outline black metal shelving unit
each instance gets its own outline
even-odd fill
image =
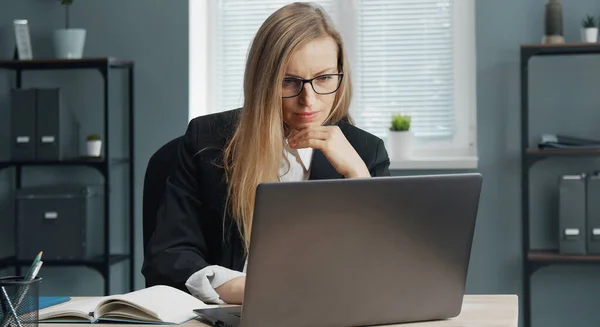
[[[520,54],[521,100],[521,140],[522,228],[522,278],[523,294],[522,298],[523,326],[531,327],[531,287],[530,280],[534,272],[543,266],[562,264],[600,264],[600,255],[568,255],[560,254],[558,249],[530,250],[530,207],[529,196],[530,189],[529,185],[530,179],[529,171],[536,162],[546,159],[568,157],[600,157],[600,150],[587,149],[583,150],[577,149],[561,149],[543,150],[530,147],[529,140],[529,60],[537,56],[564,56],[600,54],[600,44],[580,43],[569,43],[565,44],[549,45],[539,44],[521,45]]]
[[[21,187],[22,173],[23,167],[44,166],[86,166],[97,170],[104,178],[104,255],[87,260],[44,260],[44,266],[84,266],[97,270],[102,276],[104,280],[104,295],[110,295],[110,269],[112,265],[129,260],[129,290],[134,291],[134,236],[135,232],[134,219],[134,80],[134,61],[106,57],[106,58],[22,60],[0,60],[0,69],[14,71],[16,76],[15,87],[22,88],[23,71],[61,70],[75,70],[86,69],[99,71],[103,79],[104,119],[104,131],[105,139],[103,143],[105,156],[100,158],[80,158],[58,161],[16,161],[0,162],[0,169],[15,168],[16,188]],[[110,253],[110,180],[112,168],[116,165],[128,164],[128,184],[129,188],[128,221],[129,253],[121,254]],[[109,126],[111,121],[110,104],[110,92],[109,88],[115,70],[125,71],[127,75],[128,107],[128,158],[113,158],[110,151],[112,142],[109,132]],[[0,269],[14,267],[18,276],[21,274],[21,267],[27,267],[31,264],[31,260],[26,262],[18,260],[14,257],[0,259]]]

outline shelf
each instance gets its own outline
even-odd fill
[[[121,68],[130,67],[133,65],[133,61],[120,59],[109,57],[101,57],[97,58],[67,59],[55,59],[51,58],[45,59],[19,60],[0,60],[0,69],[25,70],[38,70],[61,69],[103,68]]]
[[[538,149],[527,149],[526,152],[528,156],[535,157],[544,157],[555,156],[559,157],[576,156],[600,156],[600,149],[546,149],[542,150]]]
[[[42,259],[44,266],[83,266],[87,265],[90,266],[101,265],[105,264],[105,258],[103,257],[99,257],[86,260],[67,260],[69,259],[61,260],[54,260]],[[120,255],[115,254],[109,256],[109,264],[115,264],[126,260],[130,257],[127,255]],[[27,266],[31,264],[32,260],[26,261],[20,260],[15,263],[21,265]]]
[[[91,168],[104,176],[105,181],[104,186],[109,193],[112,187],[111,170],[115,165],[126,164],[128,172],[128,187],[123,191],[129,199],[126,203],[128,212],[128,221],[122,221],[129,226],[128,255],[118,254],[107,255],[102,251],[102,256],[87,260],[48,260],[44,260],[44,266],[77,266],[90,268],[99,272],[104,280],[104,294],[109,296],[111,288],[111,265],[122,262],[128,262],[129,270],[129,289],[133,292],[135,283],[135,226],[134,222],[135,212],[134,200],[135,196],[134,160],[135,128],[134,110],[135,106],[134,85],[135,76],[134,69],[134,61],[115,58],[108,56],[76,59],[40,58],[35,58],[31,60],[0,60],[0,70],[6,70],[16,79],[13,87],[20,88],[24,85],[23,80],[26,76],[25,71],[40,71],[89,69],[101,74],[103,84],[100,85],[104,98],[103,108],[105,129],[107,134],[112,120],[109,110],[111,82],[116,77],[112,70],[114,68],[126,73],[124,86],[128,95],[127,104],[128,130],[129,134],[127,152],[98,158],[86,157],[77,157],[64,160],[10,160],[13,158],[4,158],[0,162],[0,169],[13,168],[16,181],[16,188],[21,187],[23,176],[27,171],[27,167],[63,167],[69,169],[73,167]],[[30,260],[18,261],[13,253],[12,258],[0,259],[0,269],[14,267],[17,273],[21,274],[21,269],[31,264]],[[104,211],[103,223],[107,226],[110,221],[110,213],[113,206],[111,197],[105,196],[103,203]],[[107,243],[111,238],[111,229],[105,228],[103,238]]]
[[[600,54],[600,43],[566,43],[562,44],[525,44],[521,45],[521,53],[530,56],[540,56],[563,55],[570,55],[593,54]]]
[[[96,167],[101,168],[106,165],[107,161],[105,158],[89,158],[83,157],[81,158],[64,160],[50,161],[39,160],[29,161],[10,161],[0,162],[0,168],[14,166],[66,166],[87,165]],[[116,158],[108,160],[112,164],[130,163],[128,162],[131,161],[127,158]]]
[[[527,258],[530,262],[543,263],[549,264],[554,263],[600,263],[600,255],[573,255],[561,254],[556,250],[532,250],[528,252]]]
[[[42,259],[44,266],[89,266],[95,268],[97,268],[106,264],[105,259],[103,256],[98,257],[86,260],[70,260],[68,259],[62,260]],[[31,260],[16,260],[14,256],[9,258],[0,259],[0,269],[18,265],[19,266],[27,266],[31,265],[33,259]],[[131,257],[129,255],[121,254],[114,254],[109,256],[109,265],[111,265],[125,261]]]
[[[541,148],[530,145],[530,128],[531,121],[535,121],[530,110],[530,95],[529,85],[533,75],[530,65],[530,59],[537,56],[545,57],[556,56],[583,55],[600,55],[600,43],[578,43],[548,44],[520,44],[519,72],[520,94],[520,136],[522,148],[519,150],[521,155],[521,178],[520,182],[521,198],[521,252],[522,268],[523,327],[530,327],[532,322],[532,289],[530,280],[536,270],[546,266],[558,264],[600,264],[600,255],[571,255],[561,254],[557,249],[535,250],[530,250],[531,194],[531,179],[530,170],[535,163],[544,159],[557,158],[592,158],[600,155],[600,149],[575,149],[571,148],[565,149]]]

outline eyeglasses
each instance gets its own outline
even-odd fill
[[[341,84],[343,73],[338,73],[334,74],[326,74],[315,77],[311,79],[304,79],[296,77],[285,77],[282,84],[282,98],[289,98],[297,96],[302,92],[305,83],[309,83],[312,87],[315,93],[323,95],[326,94],[330,94],[336,92]]]

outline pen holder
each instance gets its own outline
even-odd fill
[[[0,277],[0,327],[37,327],[39,314],[39,287],[41,280],[40,276],[30,281],[24,280],[23,276]]]

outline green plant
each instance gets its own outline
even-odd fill
[[[596,21],[596,17],[591,15],[587,15],[582,21],[582,27],[585,28],[593,28],[598,26]]]
[[[100,140],[100,137],[98,135],[94,134],[90,134],[89,136],[88,134],[87,141],[91,141]]]
[[[390,129],[392,131],[407,131],[410,129],[411,123],[411,116],[409,115],[393,115],[392,117],[392,121]]]
[[[70,25],[69,14],[69,9],[71,5],[72,5],[74,0],[60,0],[62,6],[63,5],[65,8],[66,15],[65,18],[65,28],[68,29]]]

